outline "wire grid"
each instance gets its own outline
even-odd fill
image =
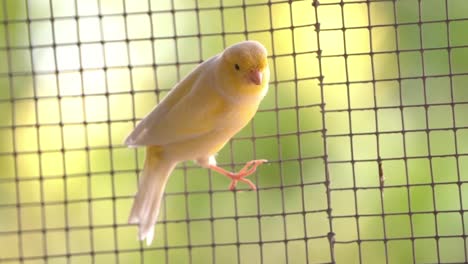
[[[462,35],[468,25],[467,5],[462,1],[278,1],[272,2],[206,1],[157,3],[153,1],[3,1],[0,54],[2,58],[0,108],[4,114],[0,126],[0,162],[2,170],[0,181],[0,263],[180,263],[443,263],[468,262],[465,225],[467,129],[466,113],[468,100],[466,58],[468,42]],[[121,143],[123,138],[165,93],[193,67],[230,44],[246,38],[258,39],[268,47],[272,72],[271,90],[252,123],[230,142],[218,156],[221,165],[235,169],[251,158],[268,158],[271,164],[260,168],[254,179],[260,189],[256,192],[228,192],[225,179],[189,163],[181,164],[171,176],[153,244],[148,247],[136,240],[136,228],[126,223],[143,157],[143,152],[126,149]],[[145,34],[134,30],[141,27]]]

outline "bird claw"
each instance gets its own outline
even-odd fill
[[[219,167],[215,166],[211,166],[211,170],[212,169],[230,178],[231,178],[232,182],[230,183],[229,188],[232,191],[234,191],[236,187],[238,182],[243,182],[249,185],[250,189],[255,190],[257,189],[255,185],[249,180],[245,178],[255,172],[257,167],[268,161],[263,159],[264,160],[253,160],[246,163],[245,165],[239,172],[235,173],[226,171],[223,169]]]

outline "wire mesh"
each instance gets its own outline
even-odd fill
[[[196,0],[192,1],[118,0],[1,0],[0,9],[0,263],[395,263],[468,263],[466,233],[468,113],[468,3],[463,0],[298,1]],[[154,243],[149,247],[138,241],[136,227],[126,223],[144,157],[142,150],[128,149],[121,143],[137,122],[193,67],[231,44],[246,39],[255,39],[267,46],[272,74],[270,90],[253,121],[225,146],[217,158],[220,165],[235,170],[252,158],[269,159],[252,178],[259,188],[257,192],[230,192],[226,179],[188,162],[178,165],[168,184]]]

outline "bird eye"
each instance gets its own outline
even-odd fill
[[[237,71],[241,70],[240,69],[240,66],[237,64],[234,65],[234,66]]]

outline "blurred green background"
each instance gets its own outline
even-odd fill
[[[0,96],[0,263],[326,263],[334,260],[338,263],[406,263],[467,262],[468,146],[468,4],[465,0],[344,1],[322,0],[318,6],[311,1],[174,0],[165,2],[153,0],[1,0],[0,5]],[[269,159],[252,178],[259,188],[257,192],[229,192],[227,179],[187,162],[177,168],[168,183],[164,205],[153,244],[147,247],[137,240],[137,228],[126,223],[144,156],[143,149],[128,149],[121,144],[138,120],[154,107],[173,85],[201,61],[246,38],[261,41],[269,49],[272,74],[270,90],[254,120],[219,153],[218,162],[228,169],[240,169],[246,160]],[[385,177],[384,190],[380,189],[378,163],[380,159]],[[333,252],[327,236],[328,232],[335,232]]]

